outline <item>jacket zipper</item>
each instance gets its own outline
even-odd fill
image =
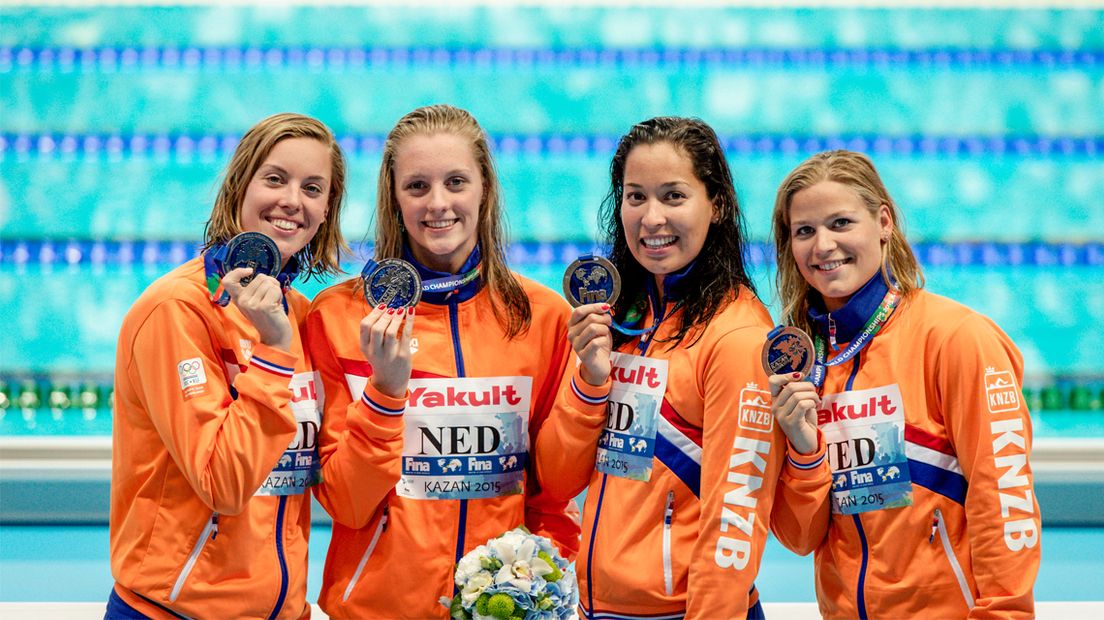
[[[271,615],[269,616],[270,620],[276,618],[285,601],[289,584],[288,571],[283,542],[285,513],[288,495],[280,496],[275,532],[277,556],[281,571],[281,586],[277,600]]]
[[[669,490],[664,513],[662,542],[663,548],[663,570],[665,591],[668,596],[673,595],[673,583],[671,557],[671,534],[674,506],[674,492]]]
[[[200,554],[205,546],[208,540],[213,540],[217,537],[218,531],[218,512],[212,514],[196,542],[185,564],[174,585],[169,597],[169,602],[175,602],[188,576],[194,567]]]
[[[359,579],[378,542],[381,535],[386,528],[389,516],[389,506],[385,505],[380,519],[367,548],[360,561],[344,592],[342,600],[344,603],[348,600],[355,585]]]
[[[454,354],[457,370],[457,377],[465,377],[466,375],[460,342],[458,301],[452,299],[448,302],[451,333],[454,347]],[[464,553],[464,543],[466,536],[467,500],[462,498],[459,502],[458,529],[455,556],[455,560],[458,564]]]
[[[932,528],[932,532],[929,538],[929,545],[933,542],[936,533],[938,533],[942,546],[950,564],[968,608],[971,609],[975,606],[975,601],[967,582],[963,571],[954,553],[942,514],[941,509],[935,508]]]

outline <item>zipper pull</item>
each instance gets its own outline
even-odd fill
[[[940,516],[940,511],[937,509],[935,512],[932,520],[931,531],[929,538],[929,544],[933,543],[937,530],[939,524]]]
[[[668,492],[667,501],[664,514],[664,523],[667,527],[671,525],[673,519],[674,497],[673,490]]]
[[[837,332],[836,328],[836,324],[830,313],[828,315],[828,323],[830,344],[833,349],[837,351],[839,350],[836,337]]]
[[[211,519],[212,528],[211,533],[211,540],[214,540],[217,536],[219,531],[218,526],[218,521],[219,517],[218,513],[213,513]]]
[[[385,505],[383,511],[380,522],[381,532],[386,530],[389,518],[389,505]]]

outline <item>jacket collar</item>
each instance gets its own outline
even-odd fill
[[[667,274],[662,279],[662,298],[665,305],[680,301],[687,293],[691,283],[689,277],[697,261],[696,257],[681,270]],[[648,296],[658,317],[662,313],[658,311],[659,294],[654,277],[647,277],[646,282]]]
[[[436,292],[423,292],[421,300],[436,305],[443,305],[451,301],[463,302],[475,296],[483,287],[481,273],[472,280],[456,289]],[[403,258],[415,267],[423,281],[453,277],[455,274],[433,270],[420,263],[414,256],[408,246],[404,243],[403,252]],[[479,267],[481,259],[481,250],[478,243],[457,273],[463,274]]]
[[[843,307],[831,313],[827,312],[820,295],[811,295],[808,315],[816,330],[822,337],[828,338],[829,315],[835,323],[837,343],[849,342],[860,332],[867,321],[875,312],[889,290],[879,270],[866,284],[853,294]]]

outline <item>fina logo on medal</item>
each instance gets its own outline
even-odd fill
[[[812,370],[814,365],[813,343],[811,338],[803,331],[795,327],[779,327],[774,328],[769,334],[761,352],[761,359],[764,370],[769,375],[799,373],[806,379]]]
[[[1010,371],[997,371],[991,367],[987,367],[984,379],[987,403],[990,413],[998,413],[1018,410],[1020,405],[1019,395],[1014,376]]]
[[[569,265],[563,279],[563,288],[565,296],[573,307],[596,303],[614,304],[620,292],[620,276],[614,265],[608,260],[602,257],[590,255],[584,255]]]
[[[244,287],[258,274],[272,275],[278,271],[281,263],[281,255],[275,242],[264,234],[255,232],[244,232],[234,237],[227,245],[227,251],[224,267],[227,272],[242,267],[254,269],[254,273],[242,279],[241,283]]]
[[[398,258],[388,258],[377,262],[371,261],[366,265],[363,288],[365,298],[372,308],[382,304],[388,308],[415,307],[420,300],[422,291],[422,281],[415,267],[408,262]]]

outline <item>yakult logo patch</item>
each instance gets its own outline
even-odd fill
[[[1016,410],[1020,407],[1019,392],[1011,371],[997,371],[990,366],[986,371],[984,378],[986,398],[990,413],[997,413]]]
[[[749,383],[740,393],[740,403],[738,424],[740,428],[767,433],[771,432],[773,427],[773,418],[770,408],[770,395],[768,391],[759,390],[757,384]]]
[[[190,397],[201,393],[205,390],[204,386],[207,381],[205,370],[202,360],[199,357],[185,360],[178,363],[178,373],[182,390],[185,397]]]

